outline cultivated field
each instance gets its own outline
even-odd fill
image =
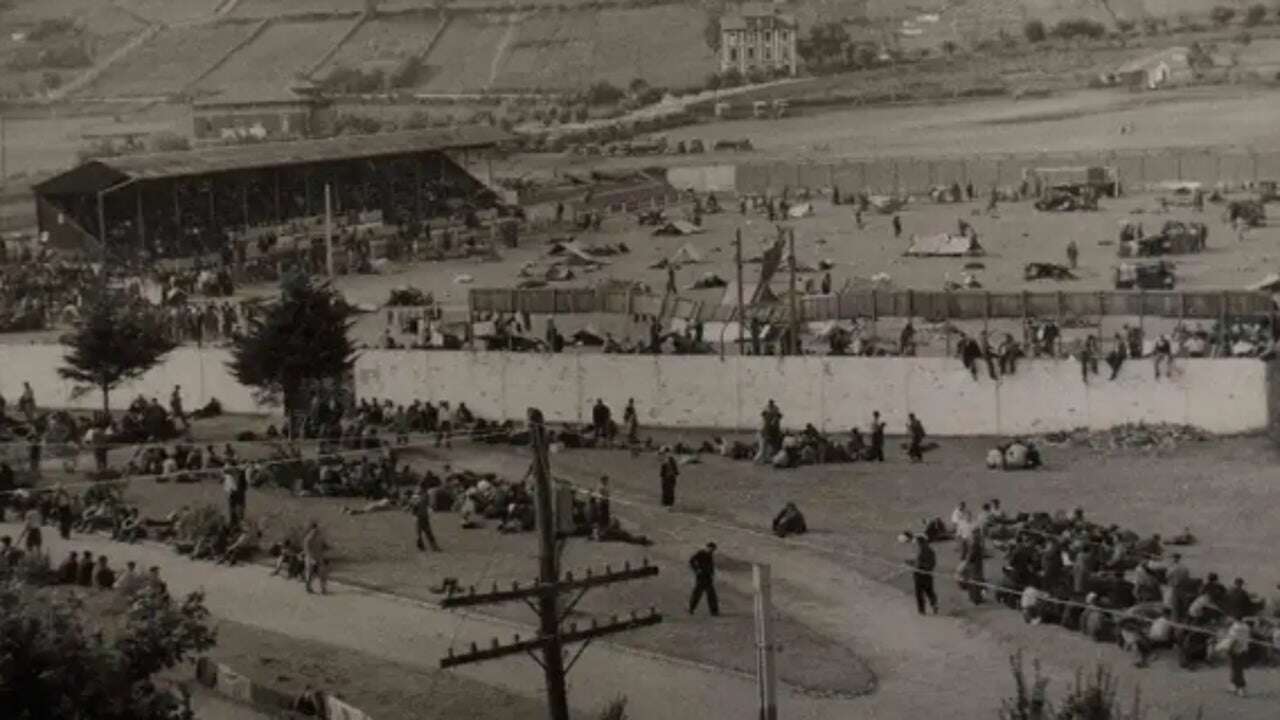
[[[571,12],[537,13],[518,21],[516,36],[498,62],[498,70],[493,82],[493,90],[543,89],[548,90],[571,90],[584,88],[590,84],[596,71],[592,63],[592,56],[595,45],[603,40],[596,35],[597,17],[594,13]]]
[[[344,43],[330,60],[315,74],[320,78],[338,68],[366,69],[377,68],[393,68],[408,58],[422,55],[431,39],[439,29],[442,19],[439,15],[414,13],[366,22]]]
[[[128,97],[133,96],[156,97],[180,92],[201,75],[209,70],[235,46],[246,39],[255,27],[253,23],[221,23],[167,29],[111,66],[94,82],[79,92],[85,97]]]
[[[660,5],[646,8],[606,10],[600,12],[597,23],[595,52],[592,57],[593,77],[625,88],[634,78],[642,78],[655,87],[681,88],[700,86],[710,73],[718,69],[714,53],[702,38],[707,17],[701,9],[690,5]]]
[[[486,16],[468,14],[459,16],[451,20],[426,58],[427,78],[416,90],[425,93],[475,93],[489,89],[501,54],[510,43],[516,29],[514,25]]]
[[[364,0],[241,0],[229,15],[233,17],[254,18],[272,18],[290,15],[299,15],[317,13],[358,13],[364,10],[365,4]]]
[[[199,91],[250,94],[259,92],[280,93],[301,76],[306,74],[352,25],[352,19],[309,21],[285,21],[272,23],[245,47],[236,53],[196,86]]]

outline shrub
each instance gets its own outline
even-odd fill
[[[69,33],[74,29],[74,22],[68,18],[49,18],[41,21],[27,33],[27,41],[32,42],[40,42],[61,35]]]
[[[191,144],[189,139],[183,136],[170,132],[163,132],[153,135],[149,140],[149,147],[152,152],[167,152],[186,151],[191,149]]]
[[[623,90],[605,81],[594,83],[588,90],[586,99],[588,104],[595,106],[615,104],[623,99],[626,94]]]
[[[1062,39],[1070,39],[1081,37],[1092,39],[1100,39],[1106,35],[1106,28],[1102,23],[1088,19],[1082,18],[1078,19],[1070,19],[1061,21],[1054,26],[1052,34]]]
[[[608,703],[601,711],[599,715],[599,720],[627,720],[628,717],[626,711],[627,700],[625,696],[619,696]]]
[[[1024,26],[1023,30],[1024,36],[1028,42],[1035,44],[1042,42],[1047,38],[1047,34],[1045,26],[1043,22],[1037,19],[1028,21]]]
[[[1251,6],[1247,9],[1244,21],[1245,25],[1251,27],[1257,26],[1263,24],[1267,18],[1268,12],[1265,5],[1259,3]]]
[[[1236,14],[1235,8],[1223,5],[1219,5],[1214,7],[1210,12],[1210,17],[1213,22],[1220,26],[1224,26],[1228,24],[1235,18]]]
[[[704,83],[704,89],[709,90],[718,90],[722,85],[722,77],[717,73],[710,73]]]
[[[386,78],[381,68],[366,72],[358,69],[343,67],[337,67],[319,83],[320,88],[326,92],[338,94],[365,94],[381,92],[386,88]]]
[[[1127,35],[1133,32],[1136,28],[1136,22],[1128,19],[1121,19],[1116,21],[1116,29],[1123,35]]]
[[[223,513],[215,506],[211,504],[192,507],[187,514],[182,518],[175,529],[176,536],[182,540],[193,542],[201,538],[223,532],[226,525],[226,519]]]
[[[408,58],[392,73],[389,79],[390,88],[400,89],[411,88],[418,84],[422,78],[426,68],[420,57],[415,55]]]

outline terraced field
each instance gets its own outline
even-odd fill
[[[132,12],[152,22],[169,25],[188,23],[212,18],[216,10],[223,0],[116,0],[115,4]]]
[[[586,87],[593,78],[592,60],[596,27],[595,14],[575,11],[574,13],[541,13],[517,22],[517,34],[503,57],[499,60],[499,69],[493,83],[493,90],[539,89],[544,90],[568,90]]]
[[[427,57],[428,78],[417,90],[429,93],[475,93],[489,88],[496,60],[515,31],[509,23],[481,16],[465,15],[452,20]]]
[[[110,67],[93,83],[78,94],[85,97],[125,97],[144,96],[151,97],[177,93],[199,77],[236,45],[249,36],[256,24],[250,23],[223,23],[195,27],[169,28]]]
[[[209,76],[198,84],[198,90],[212,92],[235,90],[237,94],[248,94],[280,92],[312,68],[352,25],[352,19],[274,22],[245,47],[237,52]]]
[[[339,67],[361,69],[394,67],[409,57],[420,55],[426,51],[428,44],[443,23],[440,15],[424,13],[398,16],[373,20],[365,23],[349,38],[317,74],[322,76]]]
[[[644,8],[603,10],[599,12],[595,36],[595,47],[591,63],[594,78],[624,87],[636,78],[643,78],[652,85],[676,88],[700,86],[711,72],[718,70],[715,54],[705,42],[703,32],[706,20],[704,13],[697,6],[675,5],[663,5]]]
[[[230,14],[233,17],[256,18],[269,18],[312,13],[359,12],[365,8],[365,0],[241,0]]]

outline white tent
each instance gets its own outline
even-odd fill
[[[700,263],[705,261],[701,253],[689,243],[686,243],[673,254],[668,261],[673,264],[683,264]]]
[[[811,216],[815,213],[812,203],[805,202],[792,205],[788,210],[788,216],[793,219],[797,219]]]
[[[1261,280],[1248,286],[1247,289],[1251,291],[1270,292],[1280,291],[1280,274],[1274,273],[1269,274]]]

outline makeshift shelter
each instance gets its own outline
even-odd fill
[[[690,222],[685,220],[675,220],[667,222],[656,229],[653,234],[656,236],[684,236],[698,234],[705,232],[705,229]]]
[[[670,264],[686,264],[701,263],[705,261],[701,253],[689,243],[687,243],[668,259]]]
[[[576,241],[568,241],[566,242],[558,242],[554,244],[549,254],[561,256],[561,262],[570,265],[578,266],[589,265],[605,265],[609,262],[592,255]]]
[[[904,252],[904,256],[919,257],[958,257],[983,255],[984,251],[976,237],[953,235],[944,233],[930,236],[913,236],[911,246]]]
[[[812,203],[804,202],[806,203],[798,203],[788,208],[788,218],[797,219],[807,217],[814,215],[814,209]]]
[[[1280,292],[1280,273],[1270,273],[1261,280],[1255,283],[1249,285],[1246,289],[1258,292]]]
[[[905,207],[907,203],[906,199],[897,197],[889,196],[873,195],[868,198],[868,202],[871,208],[881,214],[891,214]]]

